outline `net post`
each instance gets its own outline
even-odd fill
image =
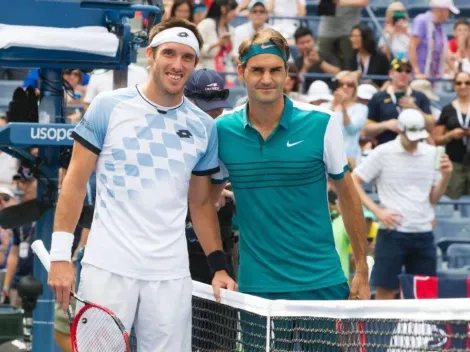
[[[270,346],[271,328],[271,310],[272,302],[269,302],[267,314],[266,319],[266,352],[269,352],[270,350]]]

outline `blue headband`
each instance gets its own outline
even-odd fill
[[[251,58],[257,55],[262,54],[271,54],[276,55],[282,58],[286,63],[288,59],[286,55],[284,51],[283,51],[276,45],[271,41],[269,41],[261,44],[253,43],[241,58],[241,63],[244,64]]]

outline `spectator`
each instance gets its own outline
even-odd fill
[[[336,7],[334,16],[321,16],[318,33],[319,45],[319,51],[323,53],[332,53],[339,59],[340,67],[343,68],[347,68],[347,63],[353,52],[349,36],[352,28],[360,23],[361,10],[369,5],[369,0],[335,0]]]
[[[233,45],[232,39],[234,30],[230,23],[235,18],[237,3],[233,0],[217,0],[212,3],[206,18],[199,23],[197,27],[204,41],[200,56],[199,68],[203,68],[212,69],[218,72],[231,72],[235,70],[232,64],[231,56]]]
[[[461,71],[465,72],[470,73],[470,34],[465,40],[462,47],[461,56],[460,55],[458,61],[455,62],[455,68],[457,72]]]
[[[408,50],[411,38],[409,31],[408,17],[404,5],[400,2],[394,2],[388,8],[397,7],[395,4],[403,6],[403,9],[393,11],[390,15],[390,19],[388,23],[386,22],[385,38],[381,37],[378,45],[380,49],[390,61],[394,58],[398,58],[400,59],[408,57]]]
[[[84,109],[88,109],[89,106],[94,98],[100,93],[113,90],[114,86],[113,71],[107,70],[105,71],[96,71],[91,75],[90,81],[88,85],[86,94],[83,101]],[[145,83],[148,79],[148,74],[147,70],[140,66],[131,63],[128,67],[127,86],[130,87],[135,87],[136,85]]]
[[[13,242],[8,256],[5,279],[2,292],[4,296],[9,298],[10,305],[19,306],[21,301],[17,291],[17,284],[22,277],[33,274],[33,254],[30,245],[35,240],[36,232],[36,223],[27,224],[13,230]],[[37,191],[37,181],[30,173],[26,172],[15,176],[17,183],[18,190],[22,192],[21,203],[31,200],[36,199]]]
[[[360,154],[359,139],[360,131],[363,127],[366,121],[368,112],[367,106],[361,104],[356,101],[358,84],[357,77],[355,74],[349,71],[343,71],[336,76],[339,83],[339,87],[334,93],[334,97],[330,109],[334,112],[333,116],[338,120],[342,128],[342,134],[344,139],[346,155],[348,159],[348,163],[354,168],[356,159]]]
[[[418,79],[414,80],[410,83],[410,88],[415,91],[420,92],[426,95],[430,102],[431,115],[433,116],[434,122],[438,120],[441,114],[441,111],[437,104],[440,100],[439,96],[433,92],[432,85],[431,81]]]
[[[223,113],[224,109],[229,109],[233,108],[227,100],[229,96],[229,90],[224,88],[224,81],[222,77],[213,70],[205,69],[199,69],[201,70],[194,71],[186,85],[184,91],[184,95],[190,99],[195,105],[215,119]]]
[[[378,50],[375,38],[371,28],[364,24],[360,24],[353,27],[350,38],[353,51],[353,55],[351,55],[348,62],[349,70],[354,71],[359,71],[363,75],[387,75],[389,70],[390,64],[385,55]],[[383,82],[379,80],[374,80],[375,83],[380,86]]]
[[[357,102],[363,104],[367,106],[369,102],[372,98],[378,91],[378,90],[374,85],[367,83],[363,83],[358,86],[357,91]]]
[[[402,271],[402,266],[406,267],[406,273],[417,275],[436,276],[436,248],[432,231],[434,219],[434,207],[445,192],[452,172],[452,163],[446,154],[440,158],[440,172],[435,169],[437,152],[436,147],[420,142],[428,137],[423,114],[414,109],[406,109],[401,112],[398,118],[400,134],[397,138],[374,149],[353,172],[353,179],[363,203],[380,221],[381,228],[378,233],[375,249],[375,263],[372,274],[372,279],[376,286],[376,299],[393,299],[399,286],[398,276]],[[375,180],[377,184],[381,208],[362,190],[362,182],[369,183]]]
[[[434,121],[431,112],[429,99],[422,93],[412,90],[409,86],[411,79],[412,68],[410,64],[407,60],[399,59],[393,59],[389,73],[391,81],[386,90],[379,92],[373,96],[368,105],[368,120],[364,128],[365,136],[371,138],[376,138],[378,145],[395,139],[400,130],[399,130],[397,118],[402,109],[407,109],[411,108],[418,109],[424,115],[428,132],[432,131]]]
[[[457,98],[449,104],[444,107],[434,132],[434,137],[437,145],[445,145],[446,151],[454,165],[454,170],[447,190],[446,195],[453,199],[457,199],[463,195],[470,195],[470,94],[470,74],[465,72],[459,72],[454,79],[454,88],[457,94]]]
[[[454,38],[448,41],[448,47],[449,53],[454,60],[459,61],[467,57],[467,54],[465,48],[465,41],[470,34],[470,24],[466,18],[459,18],[454,25],[453,32]]]
[[[11,186],[12,182],[11,181],[18,168],[18,161],[5,152],[0,151],[0,187],[7,187]],[[0,129],[2,129],[8,122],[7,118],[3,115],[4,116],[0,116]]]
[[[193,7],[193,3],[189,0],[175,0],[171,8],[170,15],[170,17],[175,18],[180,18],[193,22],[194,20]]]
[[[448,21],[451,12],[458,15],[460,12],[455,6],[452,0],[430,0],[430,6],[431,10],[425,13],[418,15],[414,20],[412,26],[412,38],[410,43],[408,55],[415,74],[416,78],[423,78],[442,77],[444,73],[444,68],[447,61],[447,38],[443,24]]]
[[[340,72],[339,63],[336,57],[332,54],[328,52],[319,52],[316,47],[315,39],[312,31],[308,28],[304,27],[300,27],[294,32],[295,44],[300,56],[295,61],[296,66],[301,73],[336,74]],[[303,88],[302,91],[306,91],[317,78],[304,78]],[[323,80],[330,85],[331,90],[334,84],[330,79],[319,79]]]
[[[207,13],[207,9],[204,3],[204,1],[200,0],[196,0],[194,1],[193,18],[193,22],[196,26],[197,25],[205,18]]]
[[[297,67],[294,63],[290,62],[289,61],[287,69],[288,73],[288,74],[284,87],[284,94],[294,100],[298,100],[300,97],[299,91],[300,85],[299,71],[298,71]]]
[[[8,256],[11,246],[11,240],[13,236],[13,233],[11,229],[4,229],[0,227],[0,283],[4,288],[4,281],[6,270],[6,264]],[[10,188],[6,187],[0,187],[0,211],[6,208],[11,206],[16,205],[16,199],[14,194]],[[6,297],[2,297],[2,301],[3,299]]]
[[[306,14],[306,0],[267,0],[267,8],[268,12],[274,16],[283,17],[304,17]],[[297,28],[298,24],[298,20],[282,19],[275,19],[273,27],[277,30],[288,40],[292,39]]]
[[[331,93],[330,89],[327,84],[323,81],[317,80],[312,83],[309,88],[307,94],[301,97],[302,101],[318,106],[329,105],[333,99],[333,95]]]
[[[268,17],[268,13],[266,9],[266,0],[251,0],[248,6],[249,13],[248,18],[249,21],[243,24],[236,27],[234,31],[233,50],[233,56],[238,62],[238,49],[241,43],[252,35],[256,33],[265,28],[269,28],[271,26],[266,23]]]
[[[35,89],[40,89],[40,79],[41,75],[40,74],[39,69],[32,69],[28,74],[24,80],[23,83],[23,88],[28,88],[26,87],[31,86]],[[80,85],[85,86],[88,84],[90,78],[90,74],[83,74],[82,76],[82,80],[80,84]]]
[[[393,18],[395,12],[406,12],[406,6],[401,2],[397,0],[390,3],[386,10],[385,17],[384,30],[386,34],[392,34],[394,30]],[[405,17],[408,19],[408,16]]]

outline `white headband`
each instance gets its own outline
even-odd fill
[[[157,34],[153,39],[149,46],[154,48],[164,43],[171,42],[183,44],[188,46],[192,48],[195,52],[197,57],[199,54],[199,43],[194,33],[186,28],[180,27],[174,27],[162,31]]]

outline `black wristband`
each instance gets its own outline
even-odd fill
[[[214,275],[217,271],[224,270],[228,272],[228,266],[225,253],[221,250],[218,250],[211,253],[207,256],[207,262],[212,275]]]

